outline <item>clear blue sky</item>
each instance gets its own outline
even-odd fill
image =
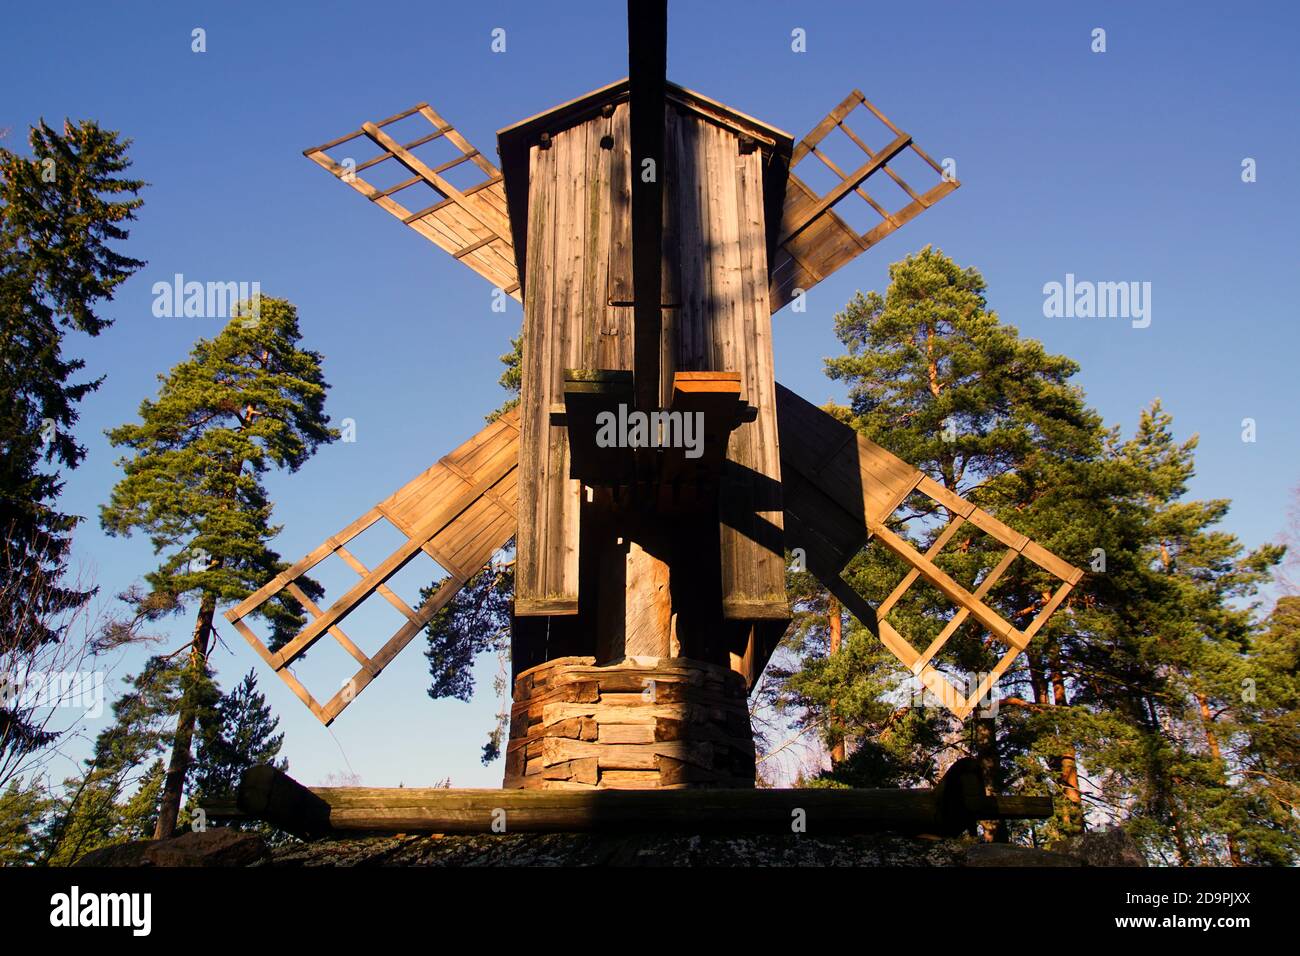
[[[815,402],[842,395],[822,374],[822,358],[837,351],[830,318],[858,289],[884,289],[888,264],[929,242],[983,272],[1001,319],[1083,365],[1078,381],[1107,420],[1131,430],[1141,408],[1158,396],[1174,415],[1179,436],[1201,435],[1195,495],[1234,499],[1227,527],[1252,546],[1277,538],[1300,467],[1296,414],[1298,202],[1300,16],[1294,3],[955,3],[900,4],[675,2],[669,12],[669,77],[800,136],[856,86],[936,157],[955,157],[963,188],[811,292],[808,313],[775,317],[778,377]],[[154,566],[148,541],[105,538],[95,517],[117,474],[102,430],[127,420],[196,339],[219,331],[216,320],[153,318],[151,285],[178,272],[196,280],[260,280],[263,291],[297,303],[307,343],[325,354],[332,417],[357,420],[358,442],[327,447],[297,474],[270,477],[283,556],[294,560],[482,426],[482,416],[501,401],[498,360],[522,315],[491,313],[488,284],[307,161],[300,151],[426,99],[490,156],[498,128],[626,75],[624,3],[61,3],[10,10],[0,42],[0,122],[11,148],[35,119],[92,118],[134,139],[135,172],[152,184],[126,252],[149,262],[107,309],[117,324],[99,338],[68,343],[107,384],[84,404],[79,436],[90,456],[67,480],[63,508],[87,516],[76,549],[111,595]],[[331,738],[223,622],[215,663],[226,687],[253,664],[281,719],[293,773],[309,785],[350,766],[368,785],[425,784],[449,775],[457,786],[499,786],[501,766],[480,767],[477,754],[498,703],[490,695],[495,662],[483,660],[474,702],[429,702],[422,642],[415,643],[334,725]],[[1044,319],[1042,286],[1069,273],[1082,279],[1152,283],[1152,325],[1143,330],[1121,320]],[[190,52],[192,28],[207,29],[207,53]],[[492,28],[507,30],[507,53],[489,51]],[[1242,418],[1257,419],[1258,442],[1240,441]],[[1090,52],[1092,28],[1107,30],[1107,53]],[[1241,182],[1242,158],[1257,160],[1258,182]],[[793,28],[807,30],[807,53],[790,52]],[[139,666],[139,653],[122,662],[118,675]],[[189,627],[183,619],[171,629],[178,643]]]

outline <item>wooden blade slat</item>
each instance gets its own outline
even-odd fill
[[[369,668],[370,660],[346,635],[338,626],[329,627],[329,632],[363,668]],[[293,581],[286,585],[286,590],[314,617],[320,617],[322,612],[312,599]]]
[[[387,558],[320,616],[313,621],[278,653],[277,660],[281,664],[305,652],[321,635],[331,625],[346,618],[371,593],[404,567],[422,547],[425,542],[441,533],[453,522],[464,514],[477,499],[483,496],[484,491],[517,466],[519,458],[515,455],[503,455],[477,484],[434,510],[430,516],[401,547]]]
[[[386,585],[380,585],[377,589],[378,593],[387,599],[391,605],[409,620],[414,620],[415,612]],[[346,547],[340,547],[334,552],[343,560],[359,575],[364,577],[369,574],[369,569],[360,561]]]
[[[879,607],[877,613],[881,615],[886,615],[919,576],[921,571],[913,567]],[[943,548],[963,523],[965,519],[958,517],[947,524],[944,530],[925,553],[925,557],[932,560]]]
[[[872,174],[883,167],[887,162],[895,157],[911,143],[911,136],[901,135],[882,150],[846,177],[793,222],[789,221],[783,223],[782,234],[778,244],[784,245],[801,232],[813,221],[837,203]]]
[[[906,191],[913,200],[924,202],[923,198],[917,195],[913,189],[891,168],[886,165],[883,170],[893,181]],[[839,127],[853,142],[869,156],[875,154],[846,122],[840,121]],[[890,218],[889,214],[882,214],[883,218]]]
[[[933,658],[952,635],[958,630],[968,617],[970,612],[966,607],[961,607],[921,655],[918,661],[918,666],[923,666]],[[973,594],[975,598],[982,599],[1010,566],[1018,555],[1014,549],[1008,549],[998,564],[984,578]],[[950,524],[954,525],[963,519],[957,519]]]

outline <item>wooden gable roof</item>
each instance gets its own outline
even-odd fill
[[[526,282],[526,252],[529,191],[529,150],[547,137],[589,120],[607,107],[628,101],[630,82],[625,78],[504,128],[498,131],[498,144],[519,283]],[[676,108],[753,140],[763,157],[764,181],[764,203],[770,256],[779,234],[793,139],[788,133],[698,93],[670,82],[667,86],[667,100]]]

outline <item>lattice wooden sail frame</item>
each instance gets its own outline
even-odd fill
[[[774,313],[793,299],[796,289],[807,290],[959,187],[960,183],[950,175],[857,90],[853,91],[796,145],[790,159],[790,169],[777,248],[770,265],[769,295]],[[889,163],[909,149],[939,176],[939,182],[918,193]],[[862,164],[847,172],[819,147],[831,132],[838,129],[867,157]],[[835,212],[833,208],[852,194],[865,201],[881,219],[879,224],[860,234]],[[874,151],[849,123],[849,117],[860,107],[869,112],[894,135],[889,143]],[[866,191],[867,180],[883,171],[911,200],[898,209],[889,209]],[[839,182],[821,196],[795,173],[801,163],[812,157],[821,162]]]
[[[1065,600],[1084,573],[788,390],[778,385],[778,414],[788,546],[805,548],[809,570],[960,720],[969,715]],[[938,653],[969,617],[1009,648],[969,696],[962,693],[933,663]],[[983,600],[1017,557],[1023,557],[1059,582],[1027,627],[1021,630]],[[886,620],[889,613],[918,578],[930,584],[958,609],[924,650],[919,652]],[[986,574],[972,593],[935,564],[935,560],[959,529],[968,523],[1006,547],[1001,560]],[[874,609],[839,574],[869,538],[880,543],[909,565],[909,570],[880,606]],[[949,512],[950,520],[924,554],[888,527],[885,521],[913,494],[923,494]]]
[[[427,103],[422,103],[375,123],[365,122],[360,129],[303,152],[306,156],[517,300],[521,297],[502,173]],[[361,173],[388,161],[402,165],[410,175],[382,190],[361,177]],[[328,152],[364,136],[382,151],[361,163],[345,163],[346,157],[335,158]],[[387,133],[384,128],[416,115],[428,121],[431,131],[402,144]],[[460,154],[436,166],[429,166],[411,151],[442,137]],[[432,188],[440,197],[437,202],[412,211],[399,200],[402,192],[423,185]],[[482,172],[484,179],[461,191],[442,174],[470,162]]]
[[[789,303],[798,288],[806,291],[956,189],[960,184],[856,89],[794,146],[776,246],[769,265],[769,298],[773,313]],[[502,173],[426,102],[421,104],[304,151],[305,155],[514,298],[521,299],[520,283]],[[820,145],[833,130],[840,130],[864,153],[865,161],[847,173]],[[917,191],[889,162],[910,150],[938,175],[939,182]],[[864,200],[881,219],[879,224],[859,234],[834,209],[850,195]],[[861,107],[893,134],[892,141],[874,150],[849,122],[851,115]],[[881,172],[908,195],[909,202],[893,210],[867,192],[867,180]],[[796,174],[800,163],[817,159],[839,182],[821,195]],[[402,165],[410,175],[382,190],[363,178],[361,173],[389,161]],[[411,151],[441,137],[456,148],[458,156],[432,167]],[[416,115],[428,121],[432,131],[400,144],[384,128]],[[337,149],[362,136],[382,150],[377,156],[349,165]],[[441,174],[469,162],[484,174],[484,179],[460,191]],[[401,202],[402,192],[422,185],[430,186],[441,197],[435,203],[411,210]]]
[[[323,724],[328,725],[396,657],[442,607],[515,535],[517,517],[518,415],[514,410],[497,420],[224,614],[228,620]],[[361,667],[326,704],[319,703],[289,669],[327,631]],[[365,654],[340,628],[346,617],[377,592],[407,619],[373,657]],[[243,619],[285,590],[301,605],[311,621],[277,653],[270,650]],[[296,582],[332,554],[338,554],[357,574],[360,581],[326,610],[319,608]],[[385,584],[422,550],[448,573],[438,588],[418,609],[413,609]],[[408,540],[372,570],[364,566],[345,546],[383,518],[392,523]]]

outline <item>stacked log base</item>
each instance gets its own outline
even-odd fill
[[[733,671],[686,658],[629,657],[613,664],[597,666],[593,657],[566,657],[552,660],[521,673],[516,679],[504,787],[530,789],[678,789],[694,787],[753,788],[756,760],[743,677]]]

